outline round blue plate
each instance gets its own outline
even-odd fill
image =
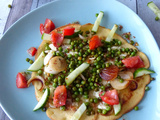
[[[155,41],[151,33],[147,27],[141,19],[132,11],[127,7],[117,1],[105,0],[62,0],[60,1],[52,2],[33,11],[26,15],[15,23],[5,34],[0,42],[0,102],[2,107],[7,114],[11,119],[18,120],[49,120],[45,113],[40,110],[35,112],[32,111],[37,103],[34,92],[34,87],[30,86],[29,88],[23,89],[18,89],[16,86],[16,76],[18,72],[26,70],[30,65],[24,60],[29,56],[26,52],[29,48],[33,46],[38,47],[42,41],[41,36],[39,31],[39,27],[40,23],[44,23],[46,18],[52,19],[56,26],[57,27],[76,21],[80,21],[81,24],[94,23],[95,19],[96,19],[95,14],[100,11],[104,11],[104,17],[102,20],[101,25],[111,29],[114,24],[120,24],[124,26],[122,32],[131,32],[136,38],[133,40],[138,41],[140,50],[145,53],[149,57],[151,65],[150,69],[154,70],[157,74],[152,75],[157,79],[149,84],[150,91],[146,92],[144,97],[142,101],[138,105],[140,109],[138,112],[133,110],[125,115],[119,119],[132,120],[143,120],[141,119],[150,120],[156,120],[160,119],[160,94],[157,92],[160,91],[160,63],[159,65],[160,55],[159,50]]]

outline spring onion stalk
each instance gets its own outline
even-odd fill
[[[116,105],[113,105],[113,109],[114,109],[115,116],[118,115],[118,114],[121,110],[121,104],[120,103]]]
[[[51,41],[51,35],[46,33],[43,33],[41,38],[42,40],[46,40]]]
[[[42,52],[31,66],[26,70],[31,71],[33,71],[31,72],[37,71],[42,68],[42,67],[44,64],[45,53],[42,51]]]
[[[106,39],[107,42],[110,42],[112,39],[118,27],[118,26],[119,25],[115,24],[108,35]]]
[[[82,104],[74,114],[71,119],[72,120],[79,120],[82,115],[86,109],[86,106],[83,102]]]
[[[75,80],[77,76],[78,76],[85,70],[89,67],[89,64],[87,63],[83,63],[78,67],[65,78],[66,84],[69,85]]]
[[[160,19],[160,9],[155,5],[153,1],[150,2],[146,5],[154,12],[156,16]]]
[[[133,76],[134,74],[134,78],[142,76],[147,74],[156,73],[152,70],[151,70],[144,68],[139,68],[134,72]]]
[[[34,111],[36,111],[44,107],[49,97],[50,93],[50,89],[48,88],[47,88],[44,93],[42,97],[38,103],[33,110]]]
[[[98,28],[103,17],[103,13],[104,14],[101,10],[96,20],[92,29],[93,32],[97,32]]]
[[[63,44],[70,44],[71,40],[72,39],[64,39],[63,42]]]

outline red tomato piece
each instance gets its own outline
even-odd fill
[[[26,78],[23,74],[19,72],[16,77],[16,84],[17,88],[27,88],[28,87]]]
[[[42,24],[40,24],[40,33],[43,34],[44,32],[44,25]]]
[[[58,48],[62,43],[64,39],[64,35],[60,33],[58,33],[54,31],[52,31],[51,34],[51,41],[56,48]]]
[[[45,21],[44,25],[42,24],[40,24],[40,30],[41,34],[46,33],[50,33],[54,28],[55,30],[55,25],[54,24],[51,20],[47,18]]]
[[[132,57],[126,58],[122,60],[122,63],[126,66],[124,67],[131,68],[140,68],[145,67],[144,63],[140,57],[138,56],[134,56]]]
[[[69,27],[64,28],[63,31],[64,36],[69,36],[74,34],[74,32],[75,28],[73,27],[67,26]]]
[[[91,39],[89,43],[89,46],[90,50],[93,50],[98,47],[102,45],[100,38],[96,35],[94,35]]]
[[[35,47],[32,47],[27,50],[27,51],[30,56],[34,56],[36,54],[37,50]]]
[[[55,89],[54,94],[53,100],[54,106],[58,107],[62,106],[66,104],[67,94],[67,90],[65,86],[64,85],[60,85],[62,86],[59,86]]]
[[[105,68],[100,72],[100,77],[105,80],[109,81],[115,79],[117,77],[118,73],[119,70],[117,66],[113,65],[110,66]]]
[[[113,89],[115,90],[109,90],[105,92],[100,92],[99,96],[101,97],[102,101],[103,101],[108,104],[111,105],[115,105],[119,104],[119,99],[117,90]]]

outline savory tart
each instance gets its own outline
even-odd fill
[[[114,32],[112,34],[114,28],[111,30],[104,27],[98,25],[98,28],[93,33],[93,28],[95,29],[93,24],[88,23],[84,25],[76,24],[69,24],[55,29],[48,34],[44,33],[42,36],[43,41],[39,47],[37,52],[35,56],[35,64],[32,64],[29,70],[33,71],[32,76],[28,83],[32,82],[34,84],[37,101],[41,101],[41,103],[35,110],[42,108],[46,108],[46,113],[48,117],[52,120],[73,120],[77,119],[82,120],[114,120],[120,118],[124,114],[132,110],[142,99],[144,95],[146,85],[150,83],[150,75],[147,75],[154,72],[149,70],[150,63],[146,55],[138,50],[136,47],[130,44],[123,38],[119,35]]]

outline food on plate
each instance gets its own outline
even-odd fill
[[[35,56],[35,62],[27,69],[33,73],[27,83],[28,85],[32,82],[34,86],[36,98],[39,102],[33,110],[35,111],[42,108],[46,108],[46,113],[49,118],[53,120],[89,120],[93,119],[100,120],[112,120],[120,118],[124,114],[132,110],[142,99],[144,95],[146,85],[150,83],[150,74],[155,72],[148,69],[150,65],[149,61],[146,55],[138,50],[137,48],[129,43],[119,35],[115,33],[118,27],[119,26],[115,24],[111,30],[101,26],[99,26],[104,13],[100,12],[94,24],[89,23],[84,25],[76,24],[70,24],[62,26],[53,30],[48,33],[46,32],[42,32],[42,40],[43,40],[38,49]]]

